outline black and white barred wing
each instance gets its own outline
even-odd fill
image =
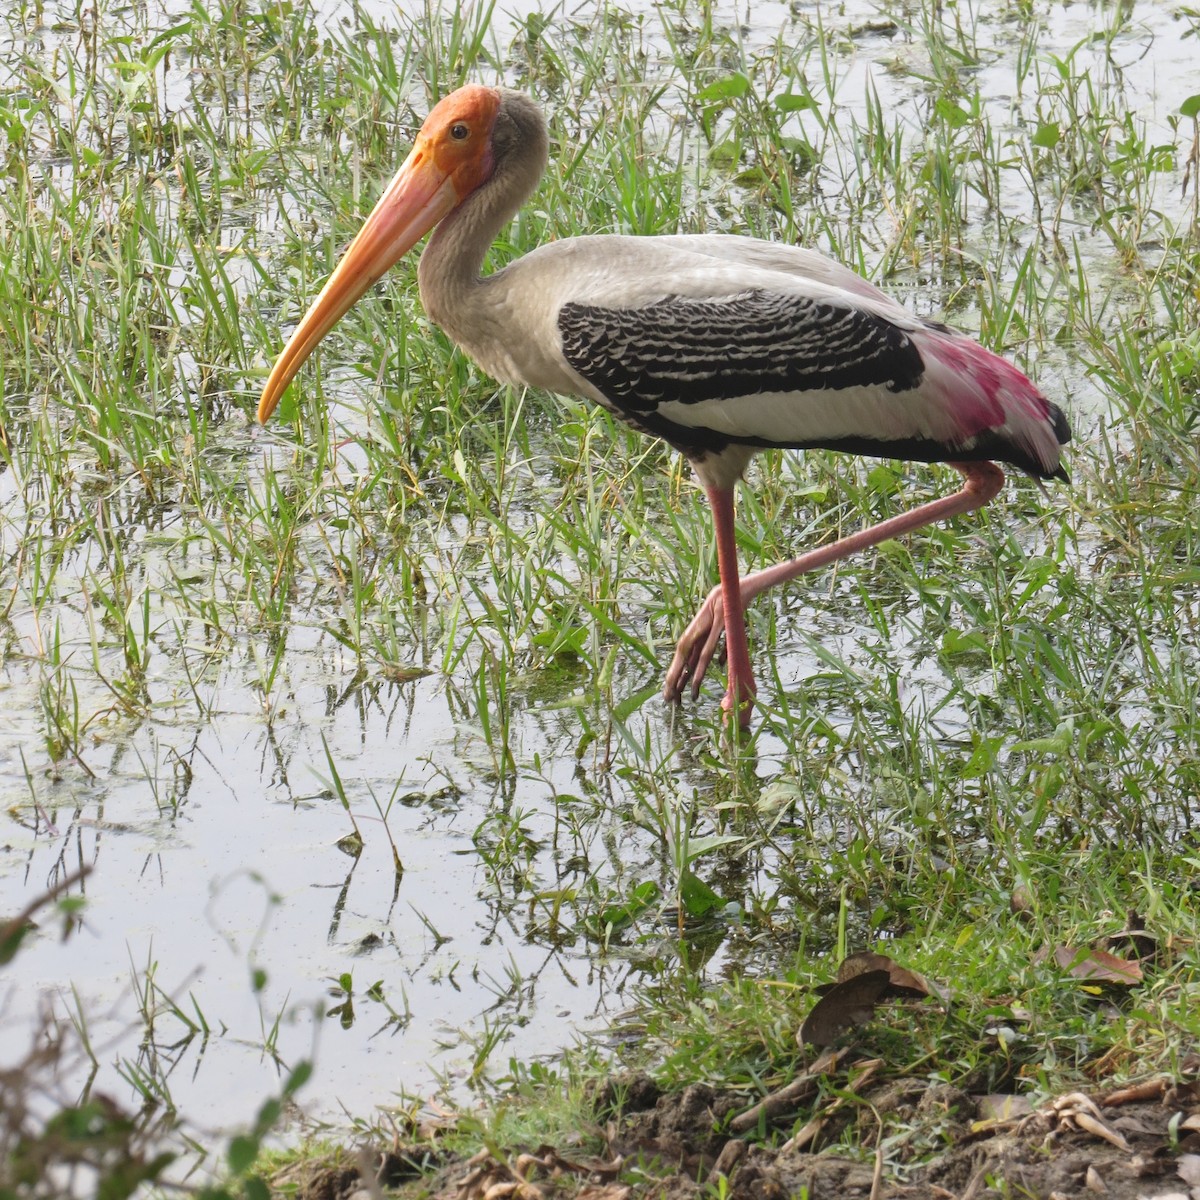
[[[832,443],[857,427],[862,406],[887,408],[887,399],[917,387],[924,372],[922,356],[909,332],[872,311],[819,296],[751,289],[720,299],[698,299],[674,295],[635,307],[600,306],[571,302],[559,309],[558,326],[565,360],[622,415],[684,447],[715,448],[731,441],[755,445],[811,445]],[[903,436],[893,412],[879,436]]]

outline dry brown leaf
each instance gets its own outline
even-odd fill
[[[1190,1186],[1200,1186],[1200,1154],[1182,1154],[1176,1164],[1176,1173]]]
[[[494,1159],[485,1149],[479,1152],[468,1161],[466,1166],[471,1168],[466,1175],[457,1182],[459,1200],[524,1200],[544,1200],[545,1192],[538,1186],[522,1178],[505,1164]],[[533,1158],[523,1154],[522,1158]]]
[[[1059,945],[1052,952],[1054,960],[1059,967],[1081,982],[1099,983],[1122,986],[1134,986],[1143,980],[1142,969],[1137,962],[1121,959],[1105,950],[1070,947]]]
[[[933,994],[944,999],[944,989],[932,985],[919,973],[900,965],[888,956],[863,950],[849,956],[839,965],[836,979],[840,983],[872,971],[881,970],[888,972],[890,986],[886,994],[891,996],[925,998]]]
[[[823,995],[807,1016],[800,1030],[799,1039],[802,1045],[826,1046],[831,1044],[847,1029],[867,1023],[873,1017],[876,1006],[891,982],[887,970],[868,970],[836,984]]]
[[[840,964],[837,971],[836,982],[841,983],[871,971],[883,970],[889,972],[895,963],[888,956],[868,951],[860,951],[847,956]]]

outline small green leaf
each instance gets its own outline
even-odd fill
[[[270,1188],[260,1176],[252,1176],[243,1181],[242,1188],[244,1200],[271,1200]]]
[[[243,1175],[253,1164],[257,1157],[259,1149],[258,1139],[242,1135],[233,1138],[229,1146],[227,1158],[230,1169],[234,1175]]]
[[[660,690],[660,685],[655,682],[618,702],[613,709],[613,716],[616,721],[623,722],[642,707],[651,698],[657,696]]]
[[[727,835],[708,835],[690,838],[687,843],[687,862],[692,862],[703,855],[724,847],[741,843],[745,839],[740,835],[731,834]]]
[[[867,476],[867,485],[873,491],[879,493],[887,493],[893,491],[898,481],[897,471],[891,465],[881,464],[869,469]]]
[[[534,645],[549,651],[549,657],[555,659],[563,657],[578,658],[586,648],[589,632],[588,627],[577,625],[567,625],[560,628],[553,628],[540,631],[534,634],[532,638]]]
[[[987,637],[979,631],[963,631],[949,628],[943,636],[942,643],[942,653],[949,657],[977,654],[987,654],[990,650],[990,643]]]
[[[690,870],[685,870],[680,878],[679,893],[681,902],[688,915],[693,918],[703,917],[715,909],[723,908],[727,902]]]
[[[147,50],[151,50],[171,42],[184,35],[193,33],[193,21],[188,19],[171,26],[159,33],[148,43]],[[158,57],[153,60],[157,63]]]
[[[624,903],[606,906],[600,913],[600,921],[602,926],[615,928],[631,922],[658,899],[660,892],[658,884],[651,880],[637,885]]]
[[[282,1102],[276,1098],[272,1098],[265,1101],[260,1108],[255,1124],[256,1134],[260,1136],[271,1130],[282,1114]]]
[[[778,142],[780,149],[786,152],[797,167],[801,168],[813,165],[818,161],[818,155],[809,142],[805,138],[781,137]]]
[[[1065,755],[1071,752],[1075,739],[1075,730],[1073,722],[1063,722],[1057,728],[1052,736],[1037,737],[1014,743],[1010,748],[1012,752],[1039,755],[1050,753]]]
[[[284,1085],[284,1096],[291,1096],[303,1086],[311,1078],[313,1071],[312,1062],[303,1059],[294,1068]]]
[[[1061,138],[1061,131],[1058,122],[1042,122],[1031,138],[1033,145],[1051,150],[1057,146]]]
[[[1180,106],[1180,113],[1185,117],[1194,119],[1200,116],[1200,93],[1196,93],[1186,98]]]
[[[695,96],[698,102],[707,104],[716,101],[726,101],[744,97],[750,90],[751,85],[749,79],[744,73],[736,72],[735,73],[715,81],[699,91]]]
[[[985,737],[980,739],[972,754],[963,767],[960,775],[962,779],[977,779],[985,777],[994,766],[1004,742],[1003,737]]]
[[[0,938],[0,965],[8,964],[15,957],[24,938],[33,928],[32,924],[28,922],[14,922],[4,927],[3,934]]]
[[[798,95],[791,92],[776,96],[772,99],[772,103],[779,112],[784,113],[816,109],[817,105],[814,99],[808,95]]]
[[[961,128],[970,122],[970,114],[960,106],[945,98],[941,98],[937,101],[935,106],[938,116],[954,129]]]

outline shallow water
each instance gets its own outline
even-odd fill
[[[413,640],[412,660],[435,673],[406,684],[360,673],[361,661],[329,632],[340,620],[337,581],[305,580],[275,674],[272,641],[247,602],[245,627],[218,638],[172,597],[193,578],[236,596],[236,571],[207,557],[192,514],[138,504],[136,489],[110,496],[91,491],[81,462],[78,502],[105,507],[129,564],[133,598],[152,597],[146,687],[155,704],[144,720],[122,715],[102,683],[120,672],[111,643],[91,670],[96,613],[87,589],[104,556],[86,541],[63,553],[43,604],[19,551],[32,527],[45,544],[70,533],[44,524],[35,484],[0,473],[5,591],[13,590],[0,662],[0,793],[6,815],[0,857],[0,907],[11,912],[79,866],[92,868],[78,890],[89,901],[77,929],[61,940],[51,919],[5,977],[0,1055],[17,1055],[45,998],[60,1018],[81,1011],[98,1054],[102,1087],[131,1105],[137,1094],[115,1071],[157,1057],[175,1105],[200,1127],[238,1127],[278,1085],[284,1066],[315,1055],[318,1081],[301,1099],[308,1117],[336,1122],[405,1096],[463,1095],[479,1061],[483,1076],[503,1074],[508,1057],[529,1061],[605,1028],[628,1005],[643,968],[676,931],[669,911],[608,950],[555,920],[556,896],[593,887],[619,895],[643,878],[669,883],[668,852],[645,826],[648,809],[709,805],[729,783],[706,762],[716,689],[677,715],[651,697],[602,742],[579,751],[582,715],[602,724],[604,704],[565,665],[559,677],[514,681],[509,709],[511,768],[503,769],[471,693],[482,664],[476,646],[445,676],[436,649]],[[944,698],[950,672],[927,642],[916,597],[887,597],[894,620],[882,641],[854,586],[842,575],[814,600],[779,599],[774,669],[787,688],[820,693],[833,655],[851,681],[878,673],[881,655],[903,680],[902,709],[933,713],[946,745],[970,736],[971,714]],[[1106,101],[1144,124],[1147,142],[1173,140],[1170,119],[1194,84],[1194,53],[1167,4],[1138,3],[1112,39],[1087,41],[1112,20],[1108,5],[1054,5],[1041,12],[1040,62],[1073,51],[1103,80]],[[867,86],[914,134],[921,129],[927,65],[916,42],[893,30],[856,33],[838,62],[840,102],[860,115]],[[844,36],[878,22],[887,5],[714,7],[716,21],[738,26],[751,48],[821,21]],[[1017,21],[979,19],[980,39],[995,38],[977,72],[998,128],[1014,131],[1025,115],[1012,84]],[[57,639],[64,668],[56,677],[94,726],[78,755],[47,763],[43,659]],[[1070,354],[1048,346],[1043,367],[1079,414],[1100,411],[1106,400]],[[796,749],[783,729],[761,739],[754,774],[763,786],[787,780]],[[619,648],[611,688],[617,704],[654,688],[658,670]],[[150,1043],[136,1001],[149,976],[190,1018],[201,1012],[209,1034],[189,1032],[160,1000]],[[1178,221],[1188,210],[1177,169],[1153,177],[1156,205]],[[271,463],[286,464],[293,449],[247,425],[230,433]],[[733,930],[705,969],[764,962]],[[357,859],[338,846],[352,827],[331,783],[332,756],[364,841]],[[853,736],[859,715],[832,683],[829,721],[838,735]],[[445,523],[429,556],[459,557],[463,527]],[[1093,237],[1083,203],[1061,221],[1088,248]],[[330,982],[353,976],[353,1020],[327,1014],[345,999]],[[834,837],[860,818],[837,808],[820,816]],[[1116,271],[1096,237],[1095,288]],[[629,627],[639,637],[649,618],[636,598],[628,601]],[[168,77],[167,93],[180,106],[188,96],[182,72]],[[770,856],[747,867],[751,882],[770,879]],[[654,12],[646,10],[646,42],[662,50]],[[349,449],[338,467],[351,476],[363,466]],[[988,242],[988,216],[976,199],[981,246]],[[1027,211],[1029,197],[1012,193],[1001,202]],[[381,3],[368,8],[384,24],[394,10]],[[48,11],[44,40],[61,37]],[[1016,534],[1036,550],[1034,527]],[[359,418],[337,413],[349,433]],[[397,876],[388,832],[404,869]]]

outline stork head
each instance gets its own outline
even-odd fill
[[[499,89],[470,84],[443,98],[430,112],[417,135],[413,149],[373,209],[275,363],[263,391],[256,415],[263,424],[269,419],[294,376],[318,344],[355,302],[432,228],[490,177],[496,167],[492,136],[503,93]]]

